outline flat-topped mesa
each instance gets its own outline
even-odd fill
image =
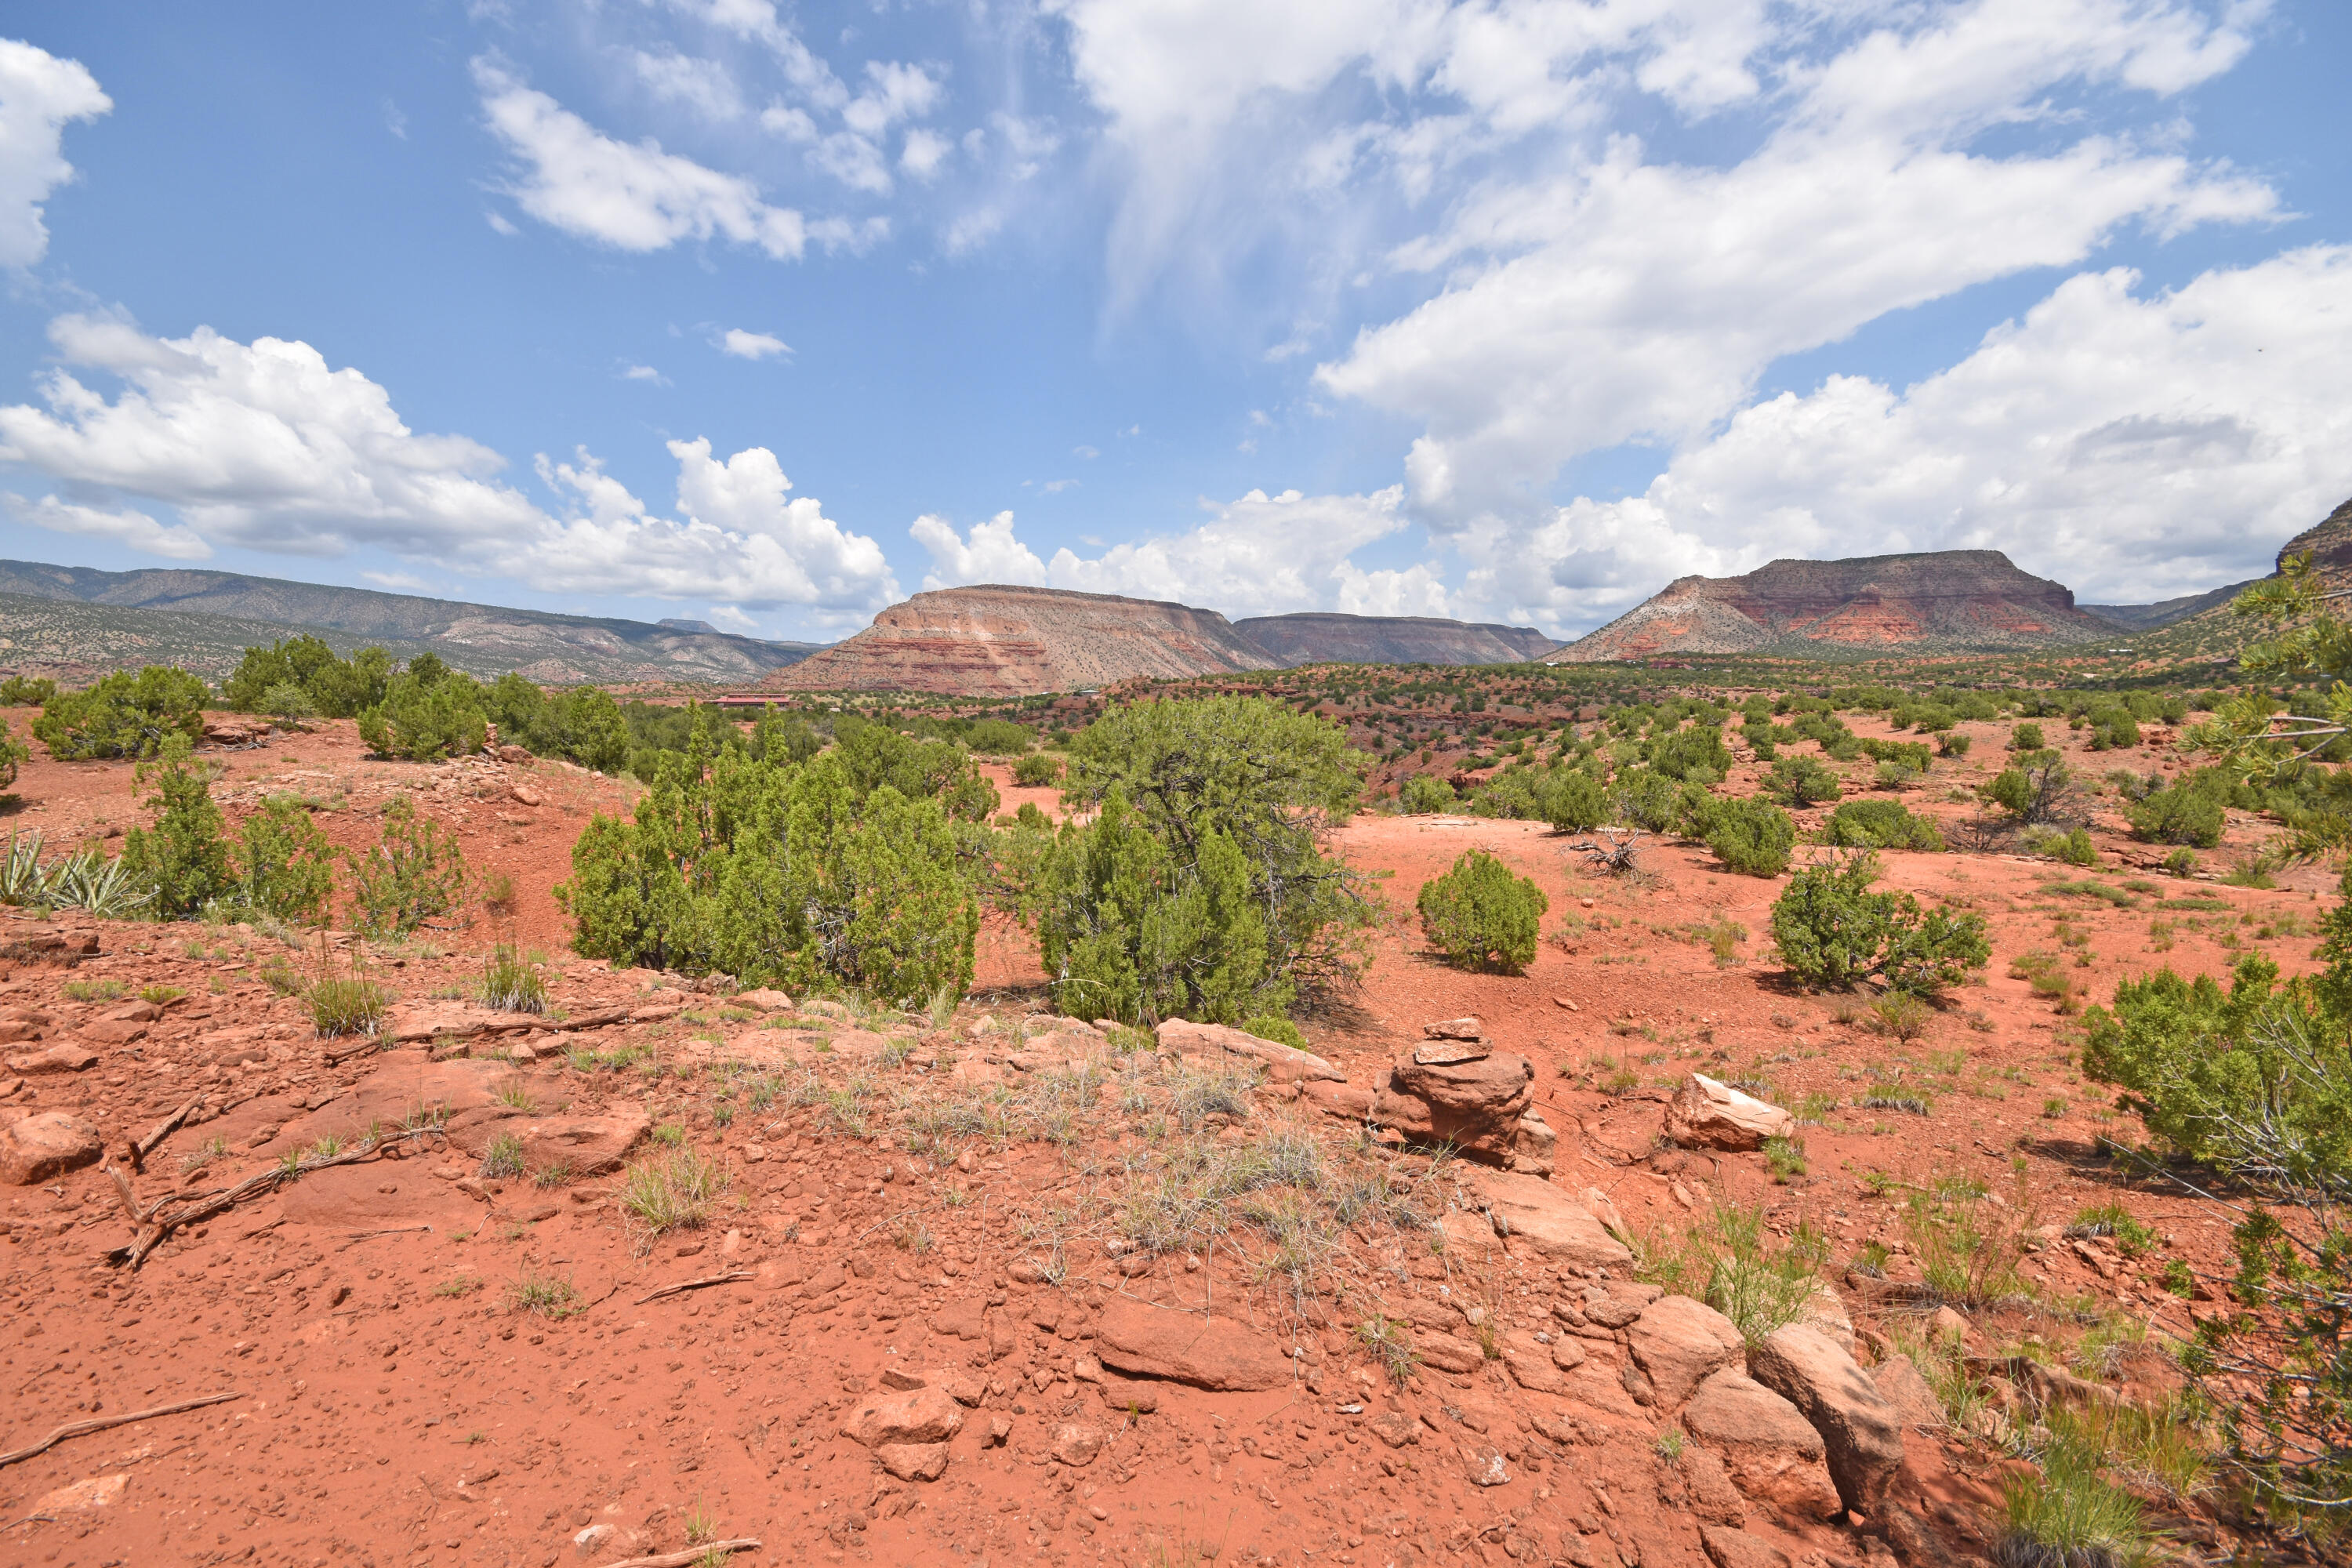
[[[978,585],[920,593],[879,613],[870,627],[763,682],[759,690],[903,690],[968,696],[1019,696],[1093,689],[1132,678],[1178,679],[1280,668],[1276,661],[1238,633],[1222,615],[1173,603],[1014,585]]]
[[[1283,665],[1293,668],[1319,663],[1429,664],[1467,666],[1515,663],[1538,659],[1559,645],[1536,628],[1416,616],[1375,616],[1315,612],[1248,618],[1234,623],[1235,628]]]
[[[1969,550],[1827,561],[1778,560],[1742,576],[1718,579],[1695,575],[1679,579],[1622,617],[1547,657],[1555,663],[1633,658],[1670,653],[1759,654],[1811,657],[1908,652],[1998,651],[2075,645],[2116,633],[2116,626],[2075,606],[2071,589],[2021,571],[1998,551]]]

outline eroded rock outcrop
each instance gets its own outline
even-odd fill
[[[1534,1065],[1524,1056],[1493,1051],[1483,1042],[1444,1040],[1423,1047],[1394,1064],[1374,1094],[1370,1120],[1414,1144],[1446,1143],[1474,1160],[1535,1175],[1548,1175],[1553,1168],[1557,1136],[1533,1106]]]
[[[1882,1396],[1870,1376],[1833,1339],[1811,1327],[1795,1325],[1779,1330],[1748,1352],[1749,1374],[1792,1404],[1822,1436],[1830,1471],[1844,1506],[1873,1515],[1904,1456],[1901,1414]]]
[[[1796,1124],[1791,1113],[1706,1076],[1691,1073],[1667,1107],[1662,1134],[1671,1142],[1685,1148],[1704,1148],[1732,1152],[1751,1152],[1761,1148],[1768,1138],[1793,1133]]]

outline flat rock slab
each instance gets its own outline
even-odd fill
[[[1793,1324],[1777,1331],[1748,1352],[1749,1373],[1757,1381],[1788,1399],[1814,1426],[1826,1445],[1828,1468],[1846,1507],[1873,1517],[1905,1455],[1901,1414],[1883,1397],[1866,1372],[1833,1339],[1814,1328]]]
[[[1511,1249],[1528,1251],[1546,1260],[1573,1268],[1624,1267],[1632,1263],[1632,1254],[1574,1196],[1539,1177],[1514,1173],[1491,1173],[1481,1177],[1493,1215],[1507,1223]]]
[[[618,1171],[631,1152],[650,1134],[650,1117],[641,1109],[624,1108],[602,1116],[538,1114],[495,1103],[452,1116],[446,1127],[451,1142],[475,1159],[484,1155],[494,1140],[504,1135],[520,1140],[524,1168],[534,1175],[562,1170],[573,1180]]]
[[[331,1135],[351,1141],[375,1123],[393,1129],[419,1110],[437,1110],[447,1118],[495,1104],[498,1088],[514,1079],[515,1068],[505,1062],[460,1058],[436,1063],[416,1051],[394,1051],[382,1056],[373,1070],[346,1093],[310,1112],[288,1121],[264,1152],[279,1153]]]
[[[100,1060],[99,1054],[85,1046],[75,1044],[58,1044],[39,1051],[12,1055],[5,1059],[8,1071],[16,1075],[33,1076],[79,1072],[96,1066]]]
[[[1096,1325],[1097,1355],[1106,1366],[1136,1376],[1160,1378],[1220,1392],[1263,1391],[1285,1386],[1294,1378],[1291,1363],[1267,1332],[1230,1317],[1214,1317],[1180,1309],[1159,1307],[1126,1297],[1116,1297],[1106,1306]]]
[[[361,1231],[430,1224],[437,1235],[482,1227],[485,1213],[478,1203],[430,1174],[425,1160],[412,1158],[404,1160],[372,1160],[315,1171],[279,1189],[279,1205],[287,1223],[329,1229]]]
[[[1418,1066],[1450,1066],[1483,1060],[1493,1054],[1490,1047],[1482,1042],[1446,1040],[1417,1047],[1412,1054],[1412,1061]]]
[[[102,1156],[102,1139],[97,1127],[67,1112],[50,1111],[24,1117],[0,1128],[0,1181],[14,1185],[30,1185],[95,1163]]]
[[[1345,1072],[1318,1056],[1229,1026],[1171,1019],[1158,1025],[1155,1035],[1160,1049],[1184,1057],[1235,1056],[1263,1064],[1273,1081],[1279,1083],[1315,1081],[1345,1082]]]

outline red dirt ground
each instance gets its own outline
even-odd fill
[[[92,1165],[1,1199],[0,1444],[27,1443],[58,1424],[223,1391],[236,1401],[74,1438],[0,1473],[0,1560],[31,1563],[556,1564],[682,1549],[702,1530],[763,1542],[749,1563],[1549,1563],[1656,1568],[1706,1561],[1655,1415],[1626,1399],[1604,1350],[1557,1395],[1520,1389],[1495,1363],[1391,1385],[1338,1327],[1281,1315],[1236,1258],[1163,1258],[1139,1276],[1076,1252],[1060,1286],[1019,1283],[1042,1215],[1100,1190],[1121,1147],[965,1140],[958,1163],[820,1130],[812,1110],[720,1117],[694,1078],[572,1068],[562,1051],[642,1042],[676,1063],[772,1049],[667,977],[573,959],[551,890],[590,811],[623,809],[635,788],[555,764],[368,763],[349,724],[218,757],[231,814],[266,787],[306,790],[339,844],[369,837],[374,804],[404,788],[461,835],[473,869],[515,879],[517,912],[376,953],[377,971],[413,1008],[467,985],[489,941],[513,933],[549,951],[552,1002],[573,1016],[687,1005],[676,1017],[543,1034],[505,1083],[544,1112],[643,1114],[727,1163],[737,1183],[710,1227],[644,1247],[616,1203],[617,1178],[457,1187],[478,1162],[439,1141],[313,1174],[173,1237],[136,1271],[101,1261],[133,1234],[110,1176]],[[2167,1258],[2219,1269],[2224,1223],[2178,1195],[2116,1175],[2099,1142],[2142,1136],[2074,1067],[2071,1024],[2008,970],[2029,949],[2060,953],[2093,1000],[2159,963],[2218,973],[2250,946],[2305,968],[2323,880],[2305,870],[2269,891],[2165,879],[2102,816],[2099,871],[1987,855],[1885,855],[1888,883],[1987,915],[1997,957],[1907,1044],[1869,1031],[1854,1000],[1791,991],[1765,956],[1776,881],[1726,875],[1696,846],[1654,847],[1650,886],[1588,879],[1567,840],[1523,822],[1361,816],[1339,837],[1391,910],[1361,989],[1307,1026],[1311,1047],[1367,1085],[1434,1019],[1475,1013],[1499,1047],[1530,1057],[1565,1187],[1600,1186],[1637,1234],[1685,1226],[1716,1196],[1765,1205],[1778,1233],[1809,1219],[1848,1251],[1898,1236],[1897,1206],[1865,1179],[1978,1178],[2034,1229],[2117,1201],[2160,1233],[2162,1247],[2139,1261],[2042,1231],[2025,1269],[2055,1300],[2079,1296],[2176,1335],[2194,1306],[2156,1286]],[[63,1109],[95,1122],[120,1168],[130,1140],[194,1098],[202,1109],[126,1175],[140,1203],[263,1171],[363,1083],[384,1094],[446,1072],[415,1047],[341,1059],[259,975],[286,949],[242,929],[47,921],[0,909],[0,952],[35,931],[92,931],[100,952],[76,963],[0,960],[0,1005],[47,1016],[38,1043],[89,1043],[101,1059],[84,1072],[0,1079],[0,1118]],[[1120,1294],[1190,1299],[1208,1283],[1297,1352],[1298,1381],[1269,1394],[1229,1394],[1082,1375],[1102,1305]],[[1423,953],[1410,913],[1418,887],[1473,845],[1498,853],[1549,892],[1544,946],[1524,977],[1463,974]],[[1656,1149],[1668,1088],[1693,1068],[1756,1084],[1780,1105],[1834,1099],[1802,1132],[1810,1173],[1776,1184],[1758,1155],[1694,1156]],[[845,1414],[894,1368],[975,1383],[943,1479],[898,1481],[839,1432]],[[1994,1471],[1980,1443],[1914,1430],[1898,1493],[1959,1561],[1982,1552]],[[65,847],[140,819],[129,766],[40,762],[24,769],[14,825]],[[944,1033],[912,1018],[881,1026],[940,1059],[983,1016],[1007,1023],[1040,1007],[1034,944],[1001,921],[984,931],[978,990]],[[1448,1257],[1399,1268],[1417,1299],[1475,1287],[1509,1333],[1544,1327],[1556,1278],[1517,1258]],[[1752,1513],[1749,1533],[1819,1568],[1886,1558],[1874,1534]],[[136,1039],[110,1039],[68,982],[187,991]],[[586,1310],[555,1321],[518,1309],[509,1288],[533,1276],[568,1281]],[[1937,765],[1915,808],[1997,762],[1995,727],[1979,726],[1977,763]],[[2147,876],[2129,910],[2050,888]],[[1368,1426],[1390,1409],[1422,1419],[1422,1442],[1392,1450]],[[1049,1451],[1065,1424],[1097,1431],[1100,1457],[1071,1465]],[[1923,1097],[1927,1114],[1853,1108],[1882,1081]],[[1725,964],[1690,930],[1727,919],[1748,932]],[[738,1268],[747,1279],[643,1302],[655,1286]],[[1865,1331],[1901,1316],[1856,1288],[1846,1304]],[[1984,1349],[2023,1331],[1990,1316],[1968,1330]],[[1315,1121],[1304,1107],[1266,1096],[1257,1115]],[[1491,1451],[1508,1460],[1506,1485],[1472,1484]],[[803,1010],[800,1047],[839,1025]],[[1585,1423],[1583,1443],[1553,1441],[1557,1415]],[[2231,847],[2252,847],[2260,826],[2232,819]],[[2210,1545],[2215,1527],[2194,1514],[2176,1522]],[[896,1247],[916,1215],[930,1245]]]

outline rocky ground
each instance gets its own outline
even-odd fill
[[[2093,998],[2158,963],[2216,973],[2250,947],[2307,968],[2317,877],[2266,890],[2150,877],[2108,826],[2095,873],[2012,856],[1888,855],[1891,882],[1988,915],[1997,959],[1949,1007],[1895,1027],[1854,999],[1795,993],[1763,957],[1773,882],[1723,875],[1697,847],[1654,847],[1641,881],[1599,879],[1538,824],[1362,816],[1340,838],[1393,911],[1362,988],[1307,1026],[1312,1056],[1173,1025],[1155,1037],[1050,1016],[1019,931],[986,931],[978,994],[941,1017],[709,988],[566,955],[551,887],[588,811],[625,804],[623,786],[543,763],[373,764],[333,726],[222,758],[231,807],[265,788],[313,790],[338,841],[365,838],[371,802],[404,788],[520,888],[514,913],[396,944],[0,913],[2,1443],[215,1394],[223,1402],[89,1433],[0,1468],[0,1555],[30,1563],[602,1563],[755,1539],[736,1561],[1700,1564],[1963,1563],[1990,1549],[2005,1432],[2029,1396],[2160,1395],[2175,1380],[2160,1348],[2219,1288],[2226,1217],[2115,1168],[2104,1147],[2141,1134],[2075,1071],[2073,1000],[2036,994],[2011,962],[2044,952]],[[1551,894],[1546,942],[1526,976],[1464,975],[1430,958],[1407,915],[1419,885],[1474,844],[1503,855]],[[1671,1268],[1721,1205],[1760,1215],[1764,1246],[1815,1248],[1822,1281],[1796,1326],[1748,1345]],[[66,845],[136,820],[127,765],[30,765],[18,816]],[[379,1038],[319,1038],[296,986],[357,963],[397,999]],[[1963,1213],[2021,1285],[1959,1313],[1919,1288]],[[511,932],[545,951],[548,1013],[488,1013],[469,1000],[488,943]],[[1976,1354],[1992,1396],[1958,1426],[1926,1378],[1939,1332]],[[2184,1543],[2228,1549],[2208,1502],[2158,1500]],[[2113,1204],[2156,1237],[2129,1249],[2074,1221]],[[1433,1161],[1403,1141],[1408,1130],[1446,1131],[1477,1157]],[[1753,1147],[1770,1130],[1801,1141],[1794,1164]],[[2162,1286],[2174,1262],[2202,1278],[2185,1297]]]

